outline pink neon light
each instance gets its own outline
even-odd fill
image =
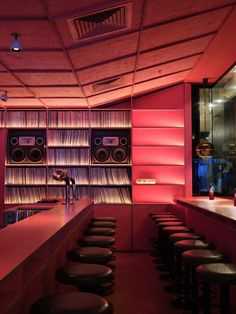
[[[184,147],[133,147],[132,156],[132,161],[133,165],[147,165],[145,166],[152,165],[184,165]]]
[[[133,184],[135,184],[137,179],[143,178],[156,179],[157,184],[184,184],[185,182],[185,170],[183,166],[133,166]]]
[[[183,127],[184,125],[184,113],[183,109],[161,109],[159,110],[133,110],[132,114],[133,126],[134,127]]]
[[[170,145],[183,146],[184,144],[184,128],[133,128],[132,132],[133,144],[134,146],[139,145],[145,146]]]

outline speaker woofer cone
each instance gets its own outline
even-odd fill
[[[116,148],[112,150],[112,157],[114,161],[120,163],[126,161],[128,154],[127,150],[125,148],[121,147],[116,147]]]
[[[14,162],[21,162],[25,160],[26,156],[26,152],[24,148],[20,147],[17,147],[13,149],[10,153],[11,160]]]
[[[99,147],[101,148],[97,148],[94,153],[94,157],[97,162],[105,162],[109,160],[110,156],[110,152],[107,148],[103,147]]]
[[[44,155],[42,150],[41,149],[37,147],[33,147],[28,150],[28,155],[27,153],[28,159],[32,162],[40,162],[42,159]]]

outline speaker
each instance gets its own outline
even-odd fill
[[[94,130],[92,133],[92,141],[91,145],[92,149],[92,164],[99,164],[103,163],[114,164],[120,163],[121,164],[130,164],[130,139],[129,130],[119,131],[121,130]]]
[[[12,130],[8,132],[8,142],[7,140],[8,145],[7,150],[8,154],[8,164],[29,164],[36,163],[41,164],[45,163],[45,142],[46,138],[44,130],[26,130],[22,131]]]

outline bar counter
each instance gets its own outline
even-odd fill
[[[29,313],[29,305],[44,294],[55,293],[58,289],[55,282],[54,275],[57,268],[66,263],[66,252],[71,248],[76,246],[76,240],[82,233],[93,213],[93,201],[89,199],[82,199],[73,205],[37,204],[31,205],[35,208],[47,207],[52,209],[46,210],[42,210],[36,214],[6,227],[0,230],[0,248],[1,256],[0,279],[0,313],[23,314]],[[20,206],[20,208],[29,208],[32,206],[28,204],[24,206]]]
[[[204,235],[208,241],[215,245],[217,250],[225,254],[226,258],[235,263],[236,261],[236,208],[232,199],[217,197],[210,201],[208,197],[188,197],[186,198],[176,198],[175,201],[177,205],[177,209],[185,211],[185,222],[188,226],[192,227],[195,232]]]

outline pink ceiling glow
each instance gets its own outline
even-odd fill
[[[6,1],[0,0],[0,93],[7,91],[10,99],[6,102],[0,101],[1,107],[12,108],[90,108],[127,99],[182,82],[201,83],[204,78],[208,78],[209,83],[215,83],[225,71],[236,63],[236,47],[234,31],[236,27],[236,1],[230,0],[159,0],[135,0],[129,1],[103,0],[22,0]],[[17,32],[24,51],[14,54],[9,48],[12,38],[11,34]]]

